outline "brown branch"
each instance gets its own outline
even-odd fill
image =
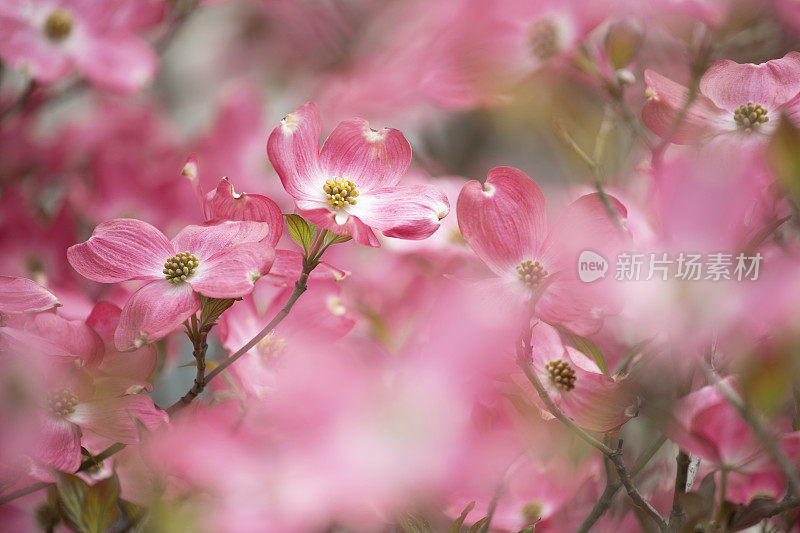
[[[80,472],[96,466],[101,462],[117,453],[127,446],[121,443],[115,443],[99,454],[83,461],[75,473]],[[38,482],[9,493],[0,497],[0,505],[2,505],[24,496],[28,495],[53,485],[53,483],[45,482]]]

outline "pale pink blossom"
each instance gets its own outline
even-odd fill
[[[380,246],[373,229],[391,237],[410,239],[425,239],[438,229],[440,222],[450,211],[445,195],[432,185],[398,186],[411,161],[411,146],[399,130],[385,128],[374,131],[364,119],[354,118],[340,123],[327,139],[320,151],[321,120],[315,103],[308,103],[285,117],[273,131],[268,140],[268,156],[287,192],[293,197],[299,213],[321,228],[352,236],[356,242],[369,246]]]
[[[225,222],[200,226],[187,226],[171,241],[152,225],[133,219],[117,219],[98,225],[88,241],[71,247],[67,254],[70,264],[85,277],[101,283],[117,283],[130,280],[141,280],[149,282],[131,296],[124,308],[115,336],[117,348],[124,351],[136,348],[162,338],[177,328],[200,308],[200,295],[210,298],[238,298],[250,293],[256,280],[268,272],[274,259],[274,248],[261,242],[271,230],[268,224],[256,222]]]
[[[73,0],[12,0],[0,6],[0,55],[9,65],[27,70],[33,78],[46,84],[58,81],[75,68],[95,85],[118,92],[127,93],[139,90],[154,77],[157,66],[157,57],[151,47],[136,32],[157,23],[163,15],[164,2],[152,0],[142,2],[127,0],[111,4]]]
[[[724,135],[728,138],[733,134],[743,138],[762,139],[773,130],[781,114],[786,113],[795,121],[800,110],[800,99],[795,98],[800,92],[800,52],[789,52],[784,57],[756,65],[751,63],[740,64],[730,60],[723,60],[712,65],[699,81],[699,93],[691,105],[670,140],[678,144],[691,144]],[[644,75],[648,100],[641,115],[646,126],[662,137],[670,134],[674,124],[689,95],[688,88],[651,70],[647,70]]]
[[[623,243],[626,233],[622,225],[626,216],[626,209],[613,197],[608,197],[610,214],[597,193],[583,196],[568,206],[552,225],[547,225],[544,196],[536,183],[520,170],[509,167],[496,167],[489,172],[486,182],[471,181],[464,186],[458,200],[458,218],[461,234],[479,257],[498,277],[490,282],[492,291],[516,308],[534,299],[536,316],[545,322],[564,326],[579,334],[585,335],[598,331],[606,314],[615,314],[619,309],[612,290],[608,289],[611,276],[585,284],[578,277],[578,262],[581,252],[588,250],[603,254],[607,261],[613,260],[610,252],[618,250]],[[617,217],[620,228],[616,227],[611,217]]]

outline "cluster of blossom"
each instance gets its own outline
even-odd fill
[[[0,531],[310,532],[567,532],[800,531],[800,123],[800,4],[795,0],[350,0],[0,0]]]

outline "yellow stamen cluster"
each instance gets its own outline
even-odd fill
[[[195,255],[185,252],[181,252],[171,257],[165,262],[163,272],[170,283],[176,283],[187,280],[193,274],[199,263]]]
[[[538,261],[525,260],[519,265],[516,268],[518,275],[520,281],[531,289],[536,288],[546,277],[548,273]]]
[[[344,207],[348,205],[356,205],[356,198],[359,194],[355,184],[350,180],[339,177],[335,177],[332,179],[327,180],[323,187],[326,197],[328,203],[335,207]]]
[[[523,505],[521,512],[525,524],[529,524],[534,523],[538,521],[542,518],[542,514],[544,509],[542,503],[537,501],[530,501]]]
[[[564,391],[570,391],[575,388],[576,376],[575,370],[571,367],[569,363],[561,359],[557,359],[546,364],[545,368],[548,372],[551,382],[557,387]]]
[[[550,18],[542,18],[532,23],[528,31],[528,40],[531,52],[537,58],[543,61],[548,59],[557,53],[559,49],[559,40],[558,29]]]
[[[47,38],[54,42],[58,42],[67,38],[72,31],[73,25],[73,16],[69,10],[62,8],[58,8],[49,14],[45,21],[43,30]]]
[[[74,412],[76,407],[78,404],[78,397],[68,389],[54,390],[48,393],[47,398],[48,407],[52,415],[58,417],[64,417]]]
[[[739,129],[749,133],[760,127],[760,125],[769,121],[768,110],[761,105],[749,102],[745,105],[739,106],[734,112],[734,119]]]

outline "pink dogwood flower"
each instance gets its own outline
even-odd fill
[[[95,449],[102,446],[90,446],[89,442],[102,442],[103,447],[116,442],[131,444],[139,441],[138,421],[147,429],[154,429],[168,421],[166,413],[155,407],[151,398],[138,392],[153,390],[146,380],[155,367],[156,355],[153,347],[145,346],[133,352],[121,354],[113,347],[113,333],[120,318],[120,308],[101,301],[87,319],[86,325],[96,328],[106,352],[99,366],[90,370],[60,363],[47,366],[42,385],[47,392],[40,412],[41,434],[32,456],[43,465],[73,473],[81,463],[81,445]],[[50,481],[50,473],[36,468],[31,475]]]
[[[531,341],[532,355],[532,367],[556,405],[568,416],[581,426],[592,431],[604,432],[615,431],[636,414],[638,410],[638,400],[635,394],[623,383],[603,373],[594,361],[584,354],[568,346],[564,346],[555,328],[540,322],[533,326]],[[531,394],[533,400],[547,418],[554,418],[544,407],[537,395]],[[531,386],[523,385],[527,391]]]
[[[424,239],[436,231],[450,209],[446,196],[434,186],[427,184],[407,186],[396,185],[411,162],[411,147],[400,131],[388,128],[374,131],[364,119],[354,118],[341,122],[327,139],[320,151],[321,123],[318,109],[314,103],[307,103],[284,118],[268,138],[268,155],[286,190],[294,199],[299,213],[318,226],[340,234],[350,235],[360,244],[376,247],[381,245],[372,230],[378,230],[386,236],[407,239]]]
[[[134,32],[138,29],[156,24],[163,17],[164,2],[158,1],[123,0],[112,4],[77,0],[13,0],[0,6],[0,57],[12,66],[26,69],[34,79],[46,84],[57,82],[75,67],[96,86],[122,93],[134,92],[152,79],[157,67],[157,57],[152,48]]]
[[[699,93],[671,140],[677,144],[690,144],[727,134],[767,134],[773,129],[782,112],[795,119],[800,109],[800,52],[790,52],[781,58],[757,65],[749,63],[740,64],[730,60],[723,60],[716,63],[703,75],[699,85]],[[662,137],[668,135],[689,94],[689,90],[684,86],[648,69],[645,73],[646,90],[649,100],[642,112],[643,121],[648,128]]]
[[[704,465],[714,470],[725,470],[729,472],[727,498],[732,501],[746,503],[754,496],[766,496],[778,499],[786,492],[786,479],[779,467],[773,462],[759,438],[724,397],[716,386],[709,385],[695,391],[682,399],[675,407],[675,423],[669,432],[671,439],[683,449],[702,460]],[[788,427],[783,427],[777,439],[779,445],[795,460],[800,450],[800,432],[787,433]],[[730,377],[723,382],[728,386],[736,386]]]
[[[624,242],[623,237],[624,228],[615,226],[598,194],[588,194],[571,203],[548,230],[544,196],[535,182],[519,169],[498,166],[490,171],[484,185],[474,179],[464,186],[458,198],[457,210],[460,233],[478,256],[499,278],[488,282],[495,294],[515,308],[534,298],[536,316],[545,322],[564,326],[581,335],[594,334],[601,326],[605,315],[619,312],[619,303],[610,289],[611,276],[585,283],[578,278],[578,261],[582,251],[602,252],[607,262]],[[609,203],[621,225],[625,222],[626,210],[616,199],[609,197]]]
[[[25,278],[6,276],[0,276],[0,317],[16,314],[41,312],[59,305],[58,298],[45,288],[33,281]]]
[[[147,223],[133,219],[117,219],[98,225],[87,241],[70,247],[67,252],[69,263],[84,277],[102,283],[117,283],[130,280],[144,280],[149,282],[134,293],[124,307],[115,335],[116,347],[122,351],[131,350],[163,338],[200,308],[199,294],[208,298],[237,298],[250,294],[256,280],[268,272],[274,259],[274,249],[268,244],[260,242],[271,231],[268,223],[223,221],[216,224],[187,226],[171,241],[160,231]]]

